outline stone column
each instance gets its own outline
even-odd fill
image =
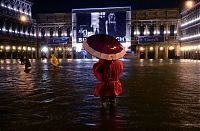
[[[148,46],[145,46],[145,59],[148,59]]]
[[[63,58],[66,59],[66,48],[67,47],[63,46]]]
[[[165,53],[164,51],[165,55],[165,57],[163,58],[168,59],[168,47],[166,45],[164,48]]]
[[[176,58],[180,58],[181,54],[180,56],[181,52],[181,48],[179,42],[175,48],[175,54]]]
[[[158,46],[156,44],[155,49],[155,59],[158,59]]]

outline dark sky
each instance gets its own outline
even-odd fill
[[[159,8],[180,8],[184,0],[27,0],[30,1],[34,4],[33,5],[32,10],[33,14],[40,13],[58,13],[71,12],[72,9],[83,8],[89,8],[106,7],[125,6],[131,6],[132,10],[137,9]]]

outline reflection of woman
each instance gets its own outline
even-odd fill
[[[105,24],[107,25],[105,25],[106,29],[106,34],[110,35],[115,37],[117,33],[116,32],[116,17],[114,13],[110,13],[108,16],[108,21],[107,19]]]

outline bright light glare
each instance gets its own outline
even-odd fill
[[[170,45],[169,50],[174,50],[174,48],[175,47],[171,46]]]
[[[162,47],[159,48],[161,52],[162,51],[165,49]]]
[[[27,17],[23,15],[21,17],[20,15],[20,20],[23,22],[27,22]]]
[[[189,9],[193,7],[194,5],[194,1],[192,0],[187,0],[185,4],[186,8]]]
[[[45,52],[45,54],[48,50],[48,48],[47,47],[43,47],[41,51]]]

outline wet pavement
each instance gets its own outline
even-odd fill
[[[24,66],[19,64],[17,60],[0,60],[0,131],[15,130],[20,131],[24,130],[28,131],[49,130],[64,131],[79,130],[112,131],[143,130],[147,131],[164,130],[170,131],[185,130],[200,130],[200,61],[190,60],[127,60],[124,61],[124,71],[121,80],[123,87],[123,94],[117,97],[117,108],[111,108],[101,109],[99,105],[99,98],[93,96],[94,85],[98,82],[92,74],[92,66],[98,60],[61,60],[61,65],[57,68],[52,67],[48,61],[36,60],[32,60],[32,69],[24,73]]]

